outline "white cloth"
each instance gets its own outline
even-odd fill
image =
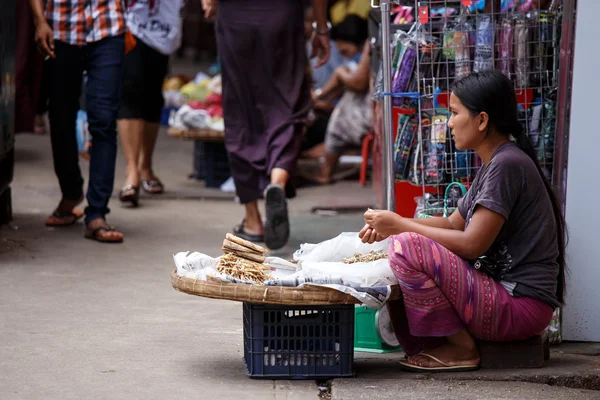
[[[182,18],[183,14],[184,0],[127,0],[128,8],[126,19],[128,28],[134,36],[149,46],[163,54],[169,55],[176,51],[181,44],[182,36]]]

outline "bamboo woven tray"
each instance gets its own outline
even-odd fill
[[[353,297],[333,289],[310,287],[303,288],[270,286],[257,286],[227,283],[213,283],[179,276],[175,270],[171,274],[171,281],[173,288],[181,292],[208,298],[229,300],[259,304],[302,305],[358,304],[361,304]]]
[[[207,129],[180,129],[169,127],[167,130],[168,135],[174,137],[181,139],[194,140],[202,141],[207,142],[224,142],[224,131],[219,131]]]

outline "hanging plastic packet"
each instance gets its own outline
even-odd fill
[[[425,159],[425,181],[429,184],[438,184],[442,182],[444,178],[444,165],[446,145],[447,135],[447,117],[444,115],[437,115],[432,118],[431,133],[428,145],[428,150]]]
[[[486,4],[486,0],[470,0],[470,5],[468,6],[468,10],[470,13],[474,13],[478,11],[484,11]]]
[[[512,20],[506,16],[501,19],[498,35],[498,52],[497,69],[510,78],[512,73],[511,68],[512,64],[511,63],[513,52],[513,31]]]
[[[494,29],[491,15],[479,15],[477,21],[474,66],[473,68],[474,72],[479,72],[494,69]]]
[[[553,61],[554,29],[553,24],[554,20],[552,14],[548,13],[542,13],[532,12],[531,19],[539,21],[539,29],[533,29],[531,41],[533,45],[533,60],[532,64],[533,76],[533,84],[540,87],[549,86],[553,77],[550,77]]]
[[[529,39],[529,29],[527,20],[523,14],[516,19],[514,30],[514,49],[515,63],[514,67],[515,79],[515,86],[518,88],[525,88],[528,86],[529,54],[528,37]]]
[[[402,41],[399,39],[406,36],[406,32],[399,31],[395,33],[395,34],[390,45],[391,49],[392,65],[391,69],[392,71],[392,77],[397,69],[398,61],[402,51]],[[375,101],[382,102],[383,100],[384,87],[383,86],[383,63],[380,63],[374,87],[374,90],[372,98]]]
[[[451,175],[455,178],[461,179],[464,178],[468,178],[470,170],[469,165],[469,150],[460,150],[454,149],[453,155],[454,161],[452,165],[453,167],[452,173]]]
[[[383,85],[383,64],[381,61],[380,63],[374,86],[374,88],[372,98],[373,101],[382,102],[383,100],[383,94],[384,90]]]
[[[533,146],[536,148],[538,147],[539,143],[540,126],[542,110],[542,106],[543,105],[539,104],[532,107],[532,113],[531,118],[529,124],[529,136]]]
[[[422,145],[417,141],[409,158],[409,168],[408,179],[409,183],[419,186],[422,184],[422,177],[423,171],[421,159]],[[422,131],[426,130],[425,129],[425,120],[422,120]]]
[[[397,93],[404,93],[408,91],[409,84],[414,72],[416,62],[417,52],[416,44],[413,40],[409,39],[403,42],[403,50],[396,75],[394,77],[392,88],[392,92]],[[393,106],[401,106],[404,102],[403,98],[394,97],[393,102]]]
[[[444,58],[450,61],[454,61],[456,59],[455,50],[455,46],[456,48],[455,42],[456,24],[448,22],[446,22],[443,29],[443,54]]]
[[[508,13],[509,11],[514,9],[515,5],[515,0],[501,0],[500,11],[503,14]]]
[[[417,135],[418,125],[414,116],[404,115],[399,119],[398,126],[398,130],[396,138],[395,146],[394,158],[396,169],[395,177],[397,181],[403,181],[407,180],[409,169],[409,162],[410,154],[416,141]]]
[[[553,89],[545,94],[543,103],[542,120],[542,128],[543,140],[540,140],[541,144],[538,148],[538,156],[542,164],[544,171],[549,179],[551,178],[554,156],[555,133],[556,111],[556,89]]]
[[[517,10],[522,13],[526,13],[534,9],[536,5],[536,0],[518,0]]]
[[[455,76],[457,80],[471,73],[471,65],[470,42],[469,26],[463,21],[463,17],[461,15],[455,25],[447,24],[445,28],[444,35],[443,52],[445,58],[455,63]]]

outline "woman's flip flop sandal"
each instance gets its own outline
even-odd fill
[[[265,243],[268,248],[274,250],[284,247],[288,242],[290,234],[290,228],[286,196],[284,188],[280,185],[274,184],[269,184],[265,191],[266,212],[265,233]]]
[[[74,209],[67,213],[62,213],[57,210],[54,211],[53,214],[48,217],[45,222],[46,226],[51,227],[64,227],[72,225],[78,220],[84,216],[84,211]]]
[[[124,203],[130,202],[136,208],[139,204],[139,186],[127,185],[119,193],[119,200]]]
[[[408,361],[400,361],[399,364],[401,365],[402,369],[409,372],[428,373],[455,372],[462,372],[473,371],[479,369],[479,364],[470,364],[466,365],[452,366],[429,354],[422,352],[418,355],[424,356],[431,359],[440,365],[439,367],[424,367],[413,364]]]
[[[246,233],[244,230],[245,218],[240,224],[234,227],[233,231],[234,235],[242,239],[255,243],[264,243],[264,235],[257,235]]]
[[[114,239],[102,239],[98,234],[101,232],[116,232],[116,230],[113,226],[104,225],[94,229],[86,228],[85,238],[97,241],[103,243],[122,243],[124,238]]]
[[[149,180],[142,180],[142,186],[145,192],[149,193],[150,194],[160,194],[164,192],[164,186],[160,180],[156,179],[151,179]]]

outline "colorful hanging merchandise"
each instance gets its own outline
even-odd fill
[[[393,79],[392,91],[395,93],[406,93],[409,87],[410,81],[412,77],[416,63],[417,51],[417,44],[413,37],[407,37],[406,39],[398,41],[401,43],[401,49],[399,55],[398,67]],[[404,99],[401,97],[395,97],[393,100],[393,106],[400,106],[404,104]]]
[[[498,35],[498,52],[497,69],[510,78],[512,73],[513,43],[513,27],[511,18],[505,15],[501,20]]]
[[[395,75],[395,71],[397,71],[401,53],[402,53],[403,44],[402,40],[404,40],[407,38],[407,34],[402,31],[397,31],[393,37],[390,47],[392,62],[391,68],[393,76]],[[381,64],[379,68],[374,87],[374,92],[372,98],[375,101],[382,102],[384,94],[383,81],[383,65]]]
[[[514,32],[515,74],[515,86],[518,88],[525,88],[528,86],[529,58],[529,45],[528,41],[529,31],[528,22],[525,15],[519,15],[515,23]]]
[[[443,54],[446,59],[455,63],[455,75],[457,79],[459,79],[471,73],[471,57],[469,48],[470,46],[469,27],[464,20],[462,16],[460,16],[456,24],[446,22],[444,29]]]
[[[555,40],[554,17],[551,13],[541,12],[531,12],[531,20],[538,23],[540,29],[533,29],[530,41],[533,47],[532,53],[533,57],[532,62],[533,80],[532,84],[543,87],[553,84],[554,78],[554,74],[551,72],[553,68],[554,60],[553,50],[556,46]]]
[[[494,29],[491,15],[479,15],[477,19],[476,38],[475,55],[474,59],[473,72],[479,72],[494,69]]]
[[[394,158],[396,169],[395,180],[403,181],[408,178],[410,154],[417,139],[417,134],[418,124],[414,115],[404,115],[399,119],[398,128],[394,150]]]
[[[431,127],[427,145],[427,152],[425,158],[425,182],[428,184],[438,184],[442,183],[445,177],[443,173],[446,153],[447,127],[447,116],[443,115],[435,115],[431,121]]]

